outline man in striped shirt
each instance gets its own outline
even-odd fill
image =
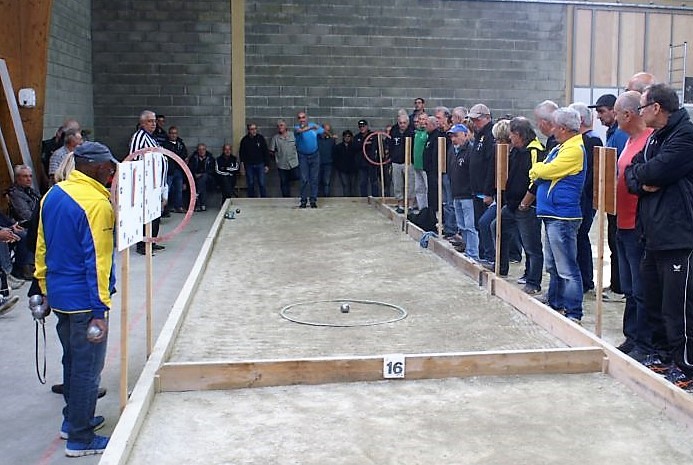
[[[145,110],[140,114],[139,121],[139,127],[130,139],[129,153],[146,148],[158,147],[159,145],[152,135],[156,127],[156,114],[149,110]],[[152,237],[157,237],[159,232],[160,223],[160,219],[158,218],[152,221]],[[136,250],[140,255],[145,255],[145,242],[138,242]],[[162,250],[166,247],[153,242],[152,250]]]

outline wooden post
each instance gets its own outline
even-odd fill
[[[129,288],[129,267],[130,259],[129,248],[126,248],[121,255],[121,279],[119,283],[121,300],[121,306],[120,317],[121,321],[120,348],[121,353],[120,376],[120,412],[124,410],[128,400],[128,358],[129,354],[128,347],[128,310]]]
[[[496,151],[496,229],[495,233],[496,237],[495,258],[495,267],[494,271],[497,276],[500,274],[500,260],[501,238],[501,216],[502,204],[501,200],[502,191],[507,182],[508,170],[508,160],[509,148],[508,144],[496,144]]]
[[[598,245],[597,270],[596,297],[595,334],[600,338],[602,334],[603,302],[603,295],[602,297],[603,285],[604,236],[604,156],[603,147],[597,147],[599,160],[598,177],[599,175],[597,212],[598,218]]]
[[[381,190],[381,200],[384,201],[385,195],[384,175],[383,154],[383,147],[382,134],[378,133],[377,137],[378,139],[378,146],[379,156],[380,168]]]
[[[598,222],[597,274],[596,293],[596,314],[595,335],[601,338],[602,332],[603,308],[603,285],[604,239],[604,219],[606,213],[612,214],[616,214],[616,160],[617,156],[616,149],[604,147],[595,147],[594,152],[594,176],[596,177],[594,185],[597,186],[596,195]]]
[[[405,137],[405,150],[404,173],[404,219],[402,225],[402,231],[406,231],[406,225],[408,220],[409,200],[408,192],[409,184],[409,179],[408,174],[411,164],[412,137]]]
[[[146,313],[146,341],[147,359],[151,355],[153,344],[153,327],[152,318],[153,296],[153,243],[148,241],[146,243],[146,255],[145,259],[146,269],[146,293],[145,297]],[[151,239],[151,222],[145,225],[145,235],[148,240]]]
[[[438,236],[442,239],[443,231],[443,193],[442,176],[445,171],[446,163],[446,137],[438,137],[438,181],[437,212],[436,216],[438,225]]]

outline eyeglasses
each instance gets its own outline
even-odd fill
[[[638,112],[642,112],[642,110],[650,106],[656,104],[654,103],[658,103],[654,101],[647,104],[638,106],[637,108]]]

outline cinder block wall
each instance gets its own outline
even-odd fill
[[[44,117],[44,139],[50,138],[66,118],[78,119],[84,129],[93,130],[94,126],[92,75],[91,18],[91,0],[63,0],[53,2],[49,39],[48,62],[46,85],[46,101]]]
[[[396,0],[381,2],[358,0],[307,2],[276,0],[248,1],[246,20],[247,60],[247,115],[268,133],[278,115],[294,120],[297,110],[306,109],[315,120],[331,122],[335,130],[354,129],[359,118],[368,118],[371,128],[383,128],[394,120],[399,107],[412,110],[414,97],[425,97],[429,109],[438,105],[467,107],[480,102],[486,103],[496,115],[528,113],[539,101],[549,98],[562,101],[565,94],[566,27],[565,6],[479,1],[430,1]]]
[[[179,126],[181,136],[189,147],[194,147],[198,141],[205,142],[215,155],[219,155],[221,144],[231,139],[230,105],[230,5],[228,0],[184,0],[128,1],[93,0],[93,22],[94,102],[95,122],[99,136],[110,144],[113,150],[121,155],[126,154],[128,144],[142,110],[149,109],[167,116],[167,125]]]
[[[440,104],[451,107],[485,102],[495,114],[528,114],[537,102],[547,98],[563,101],[565,90],[565,5],[435,0],[391,0],[385,3],[360,0],[331,0],[308,3],[295,0],[246,0],[246,103],[248,120],[256,121],[265,136],[273,134],[276,119],[282,117],[293,123],[297,110],[306,109],[314,120],[331,123],[337,132],[347,128],[355,129],[358,118],[369,118],[372,128],[381,128],[394,120],[398,108],[411,109],[414,97],[425,97],[428,109]],[[230,105],[230,5],[228,0],[157,0],[148,2],[93,0],[93,50],[95,126],[98,136],[122,154],[141,110],[147,107],[168,116],[168,123],[180,126],[182,137],[192,146],[199,141],[206,142],[215,155],[223,142],[231,140]]]

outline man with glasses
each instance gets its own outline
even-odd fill
[[[672,361],[666,375],[667,379],[683,389],[692,389],[693,382],[693,302],[689,297],[693,292],[693,158],[693,125],[685,108],[680,108],[678,97],[674,89],[664,84],[655,84],[646,88],[640,99],[638,110],[646,125],[654,130],[643,150],[635,156],[631,165],[626,168],[625,175],[629,191],[638,195],[637,226],[644,241],[645,251],[640,270],[645,308],[650,322],[663,322],[665,333],[654,331],[653,342],[665,361]]]
[[[281,119],[277,123],[277,132],[270,141],[269,149],[271,154],[274,156],[278,170],[281,194],[286,198],[291,197],[291,182],[300,177],[299,170],[299,161],[294,134],[288,130],[285,120]]]

